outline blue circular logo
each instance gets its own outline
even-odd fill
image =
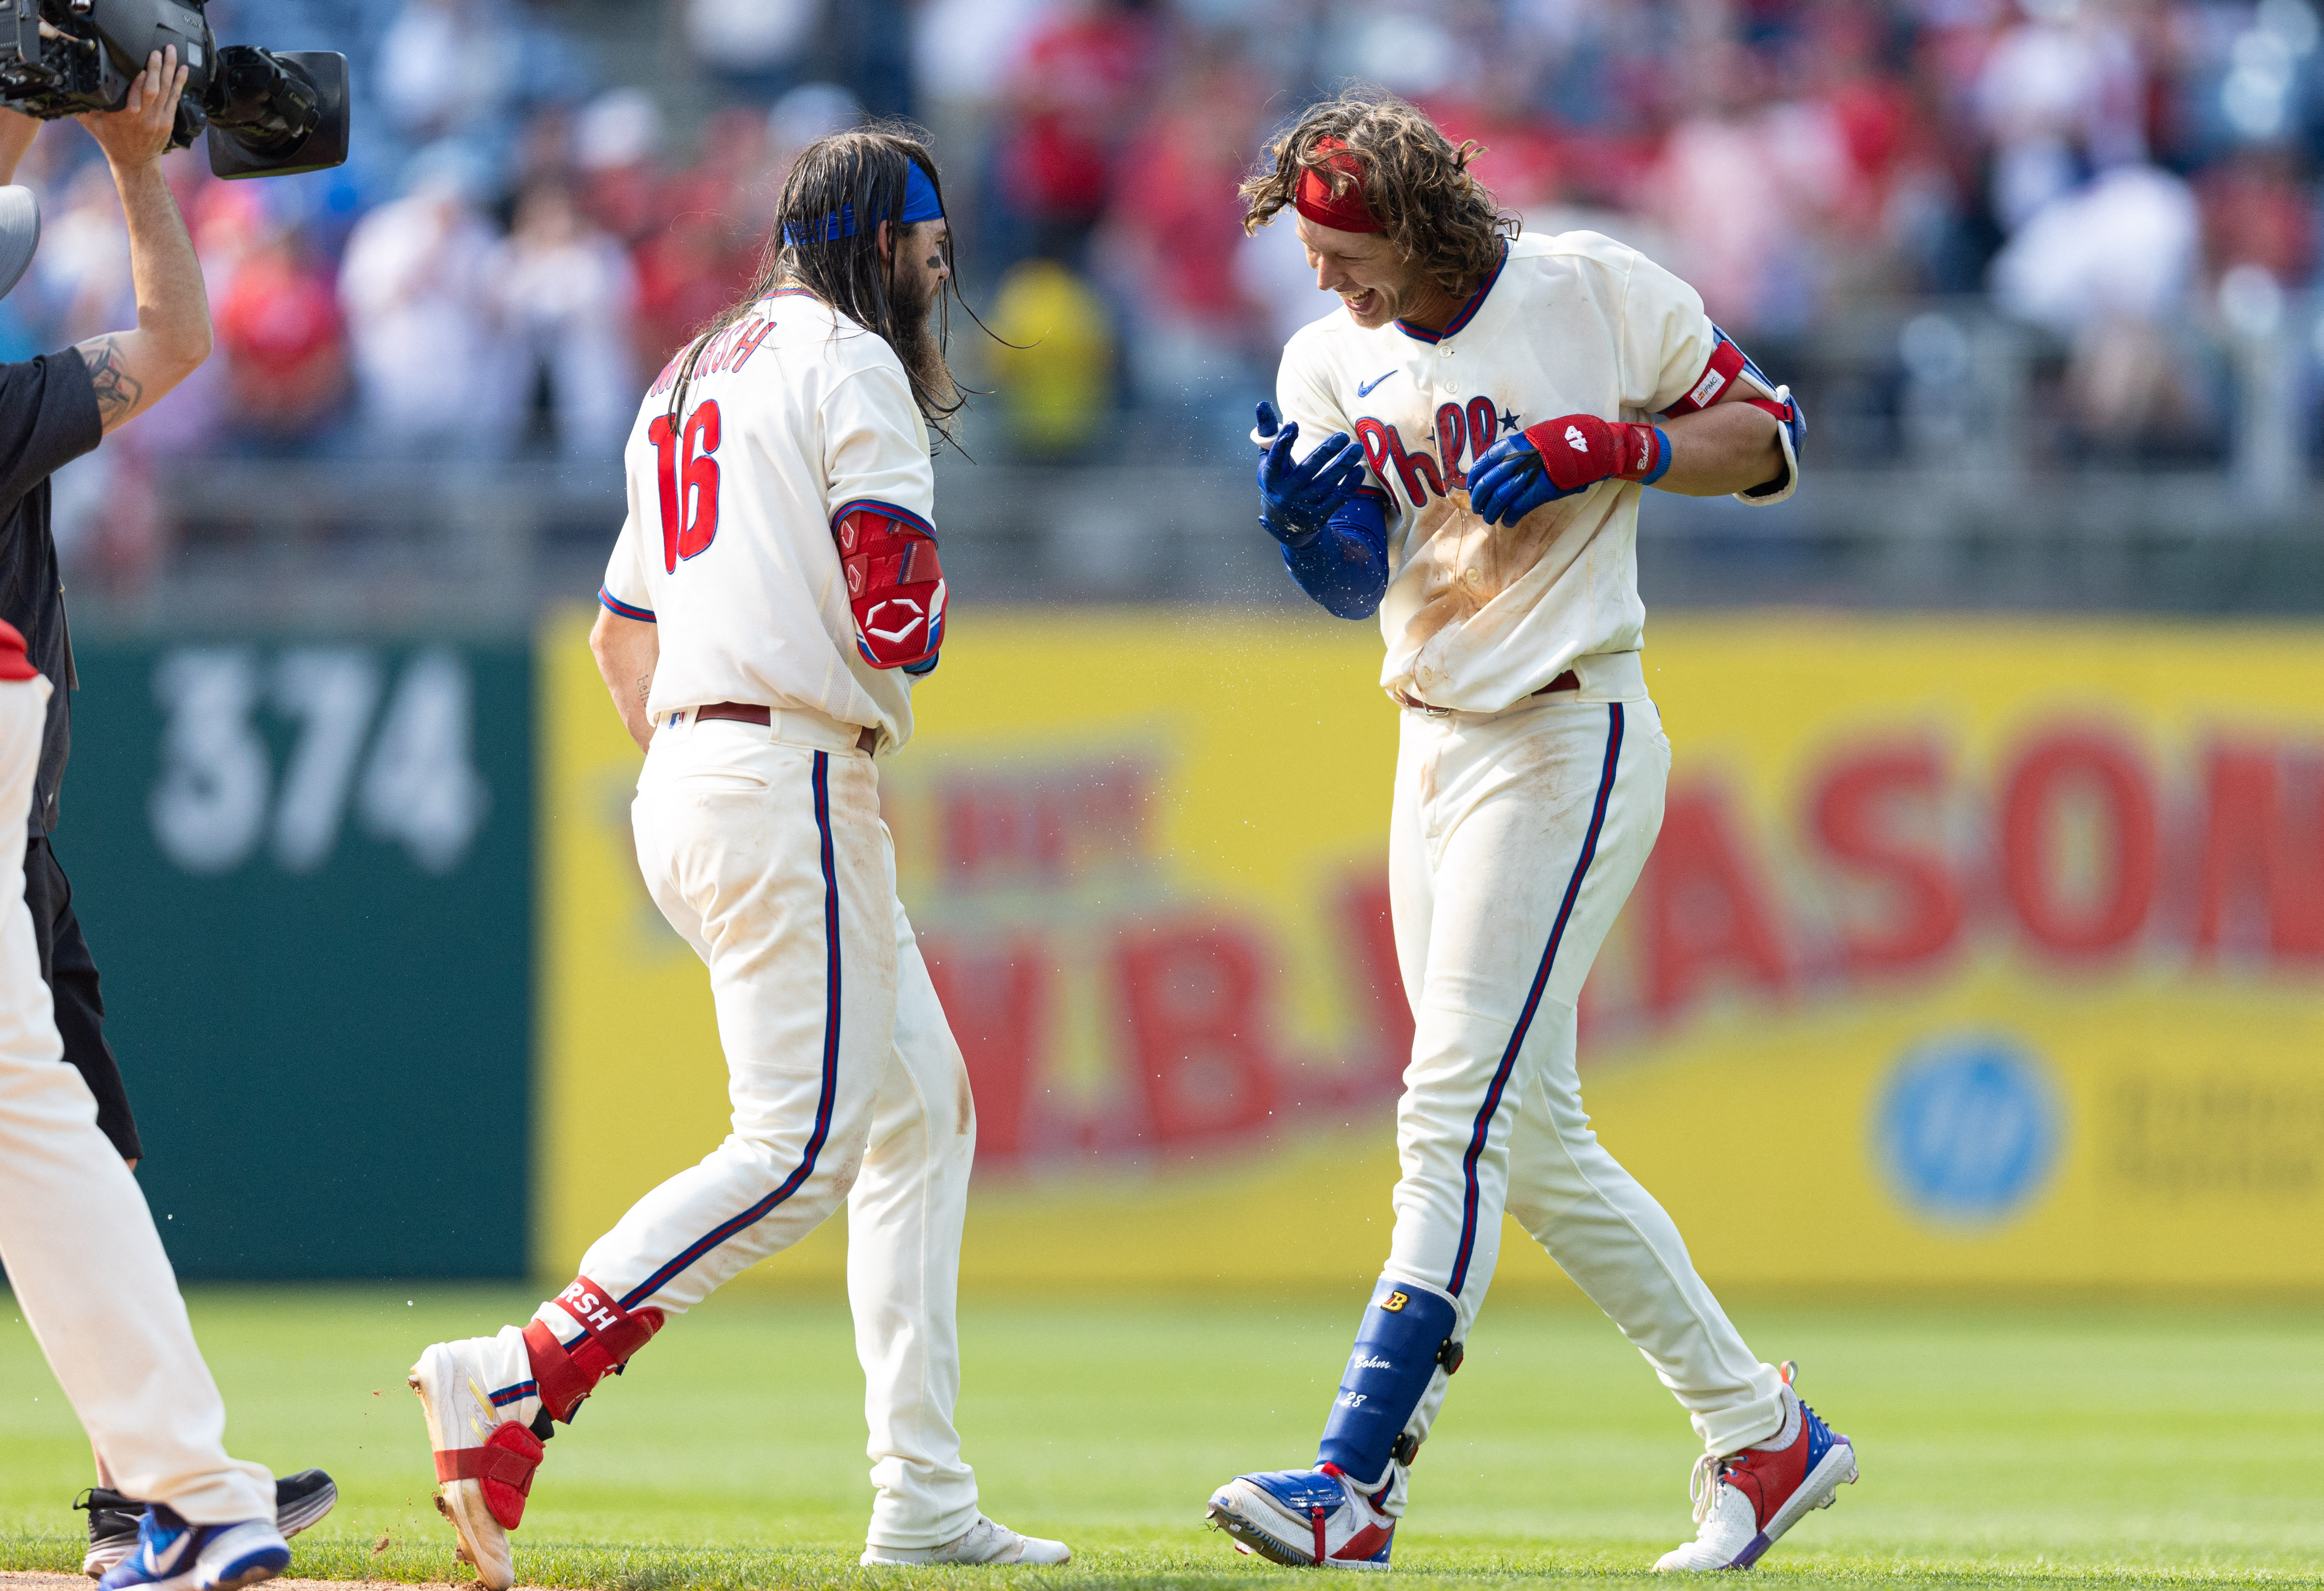
[[[2055,1163],[2061,1134],[2059,1109],[2042,1063],[2011,1041],[1987,1034],[1944,1039],[1909,1052],[1893,1070],[1879,1106],[1876,1130],[1878,1157],[1900,1200],[1921,1214],[1950,1222],[1989,1226],[2016,1214],[2046,1182]]]

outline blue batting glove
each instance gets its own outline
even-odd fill
[[[1537,508],[1570,495],[1552,482],[1538,449],[1522,430],[1508,434],[1488,447],[1466,472],[1471,507],[1486,523],[1513,525]]]
[[[1258,467],[1262,527],[1277,541],[1292,548],[1304,547],[1317,537],[1361,483],[1365,467],[1363,453],[1347,432],[1333,432],[1304,460],[1295,460],[1291,450],[1298,434],[1297,423],[1280,424],[1270,402],[1258,405],[1258,438],[1270,439]]]

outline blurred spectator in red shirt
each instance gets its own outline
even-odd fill
[[[782,107],[822,93],[845,95],[823,84],[792,89],[769,116],[741,108],[721,111],[706,126],[696,162],[665,186],[664,199],[671,213],[666,225],[639,244],[634,253],[638,295],[633,333],[640,369],[657,369],[700,328],[745,292],[762,258],[780,186],[796,149],[788,148]],[[819,126],[815,137],[860,117],[851,98],[844,118]]]
[[[2241,264],[2259,265],[2282,285],[2296,286],[2306,282],[2313,264],[2315,213],[2311,194],[2301,184],[2288,153],[2274,149],[2246,149],[2203,175],[2196,184],[2201,210],[2206,264],[2215,278]]]
[[[238,267],[215,313],[218,347],[226,358],[232,406],[239,426],[260,441],[290,441],[316,434],[336,418],[348,388],[348,368],[334,282],[327,269],[309,256],[295,227],[273,227],[260,236]]]
[[[1251,163],[1257,139],[1256,116],[1266,88],[1225,40],[1199,42],[1157,97],[1160,108],[1130,143],[1121,177],[1111,197],[1109,252],[1125,274],[1133,274],[1141,311],[1203,322],[1221,337],[1240,337],[1250,310],[1236,284],[1234,260],[1243,236],[1238,185]]]
[[[1140,116],[1157,62],[1158,32],[1145,8],[1130,0],[1079,0],[1031,39],[1010,94],[1010,131],[1001,160],[1008,200],[1036,227],[1037,251],[1076,258],[1112,199],[1111,189],[1119,148]]]
[[[1128,143],[1113,189],[1102,269],[1133,311],[1125,318],[1131,371],[1143,407],[1181,410],[1202,429],[1204,412],[1239,408],[1252,378],[1263,321],[1259,308],[1244,294],[1235,269],[1244,238],[1237,185],[1251,163],[1266,86],[1237,53],[1231,35],[1191,38],[1157,98],[1160,108]]]

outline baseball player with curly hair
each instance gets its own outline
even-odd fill
[[[935,164],[924,143],[892,129],[834,134],[802,152],[785,187],[766,270],[748,298],[694,340],[650,388],[627,449],[630,512],[607,569],[592,646],[618,711],[647,755],[632,811],[640,865],[659,907],[706,962],[730,1077],[732,1133],[701,1161],[646,1193],[583,1257],[579,1275],[521,1326],[427,1348],[410,1372],[435,1451],[439,1504],[484,1586],[503,1591],[515,1578],[507,1532],[518,1527],[546,1438],[661,1328],[748,1266],[803,1239],[844,1202],[849,1215],[848,1283],[866,1390],[875,1496],[863,1564],[1062,1564],[1069,1550],[985,1519],[952,1419],[960,1384],[954,1296],[975,1127],[966,1070],[899,902],[875,764],[910,738],[914,680],[937,666],[947,590],[930,523],[935,488],[928,432],[960,406],[929,319],[950,277],[950,246]]]
[[[1642,488],[1780,503],[1798,478],[1801,412],[1709,319],[1694,291],[1635,251],[1598,234],[1527,235],[1467,170],[1474,146],[1454,147],[1422,113],[1388,97],[1353,92],[1309,109],[1242,190],[1250,229],[1290,209],[1319,283],[1344,306],[1296,334],[1284,352],[1276,409],[1259,405],[1261,519],[1300,586],[1337,616],[1378,617],[1388,646],[1380,683],[1403,709],[1389,844],[1393,928],[1416,1032],[1397,1115],[1400,1161],[1390,1253],[1360,1322],[1313,1468],[1239,1475],[1212,1496],[1208,1515],[1242,1547],[1280,1563],[1386,1568],[1416,1459],[1444,1398],[1495,1269],[1504,1213],[1514,1217],[1621,1328],[1685,1409],[1704,1447],[1692,1484],[1697,1537],[1659,1559],[1663,1569],[1742,1568],[1858,1472],[1853,1452],[1743,1340],[1699,1276],[1669,1216],[1595,1139],[1579,1094],[1574,1012],[1583,980],[1659,831],[1671,752],[1644,680],[1634,536]]]

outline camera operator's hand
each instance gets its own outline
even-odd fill
[[[175,47],[150,54],[146,67],[132,82],[124,106],[118,111],[82,113],[74,117],[88,129],[115,170],[150,164],[166,152],[174,130],[178,105],[189,72],[179,63]]]
[[[188,76],[172,50],[152,55],[120,111],[78,116],[107,156],[126,220],[138,319],[135,329],[91,338],[76,346],[89,373],[104,431],[109,433],[160,399],[205,361],[212,347],[205,284],[189,237],[158,161],[171,141],[180,97]]]
[[[38,119],[14,110],[0,106],[0,185],[12,184],[18,165],[36,137],[42,124]]]

